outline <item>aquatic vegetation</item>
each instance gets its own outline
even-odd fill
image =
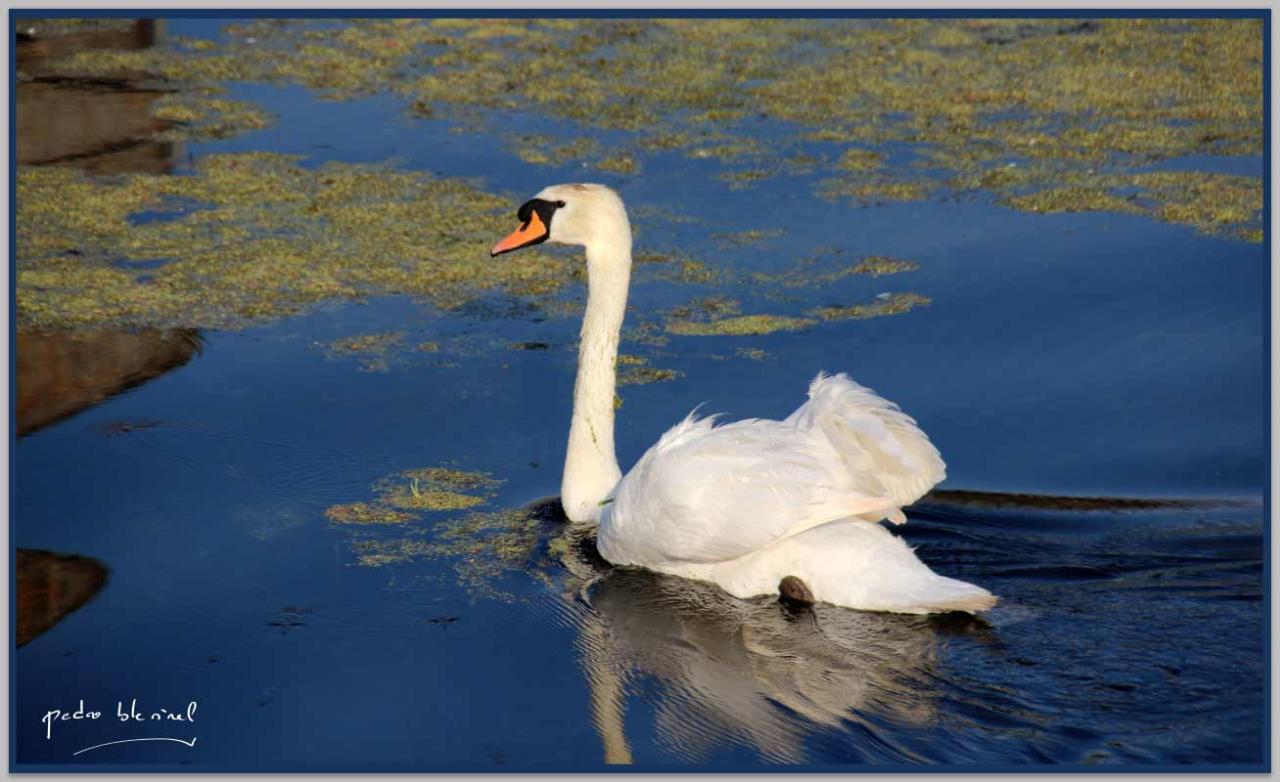
[[[708,285],[725,284],[733,279],[731,272],[724,267],[712,266],[705,262],[682,254],[646,250],[638,253],[634,262],[639,266],[652,266],[654,271],[645,270],[636,275],[644,279],[654,279],[690,285]]]
[[[463,471],[450,468],[432,467],[402,471],[385,477],[373,484],[374,499],[331,506],[324,515],[335,523],[366,526],[399,525],[405,528],[394,537],[362,536],[351,541],[358,565],[381,566],[423,557],[452,558],[460,579],[477,594],[498,597],[505,596],[492,584],[500,575],[518,570],[539,544],[540,523],[526,510],[469,513],[450,516],[437,523],[428,534],[419,523],[427,512],[465,511],[488,503],[503,481],[488,473]]]
[[[245,131],[262,129],[274,124],[274,118],[258,106],[249,102],[211,97],[192,91],[170,93],[154,104],[153,117],[171,124],[161,137],[171,139],[218,139],[233,136]]]
[[[875,204],[889,202],[902,202],[922,200],[930,196],[939,186],[935,181],[922,178],[911,180],[898,179],[888,174],[880,174],[870,177],[856,177],[834,178],[823,180],[818,189],[818,195],[831,200],[850,199],[861,204]]]
[[[1136,212],[1137,208],[1130,200],[1118,197],[1101,188],[1091,187],[1061,187],[1042,190],[1023,195],[1009,197],[1003,203],[1020,210],[1046,213],[1091,211]]]
[[[676,370],[642,366],[632,368],[618,374],[617,383],[620,386],[644,384],[670,381],[683,376],[683,372]]]
[[[821,288],[854,275],[864,275],[876,277],[913,271],[920,268],[920,264],[912,260],[879,255],[867,256],[852,265],[840,262],[845,250],[838,247],[821,246],[796,261],[792,268],[777,273],[753,272],[749,277],[752,281],[776,288]]]
[[[451,561],[459,581],[473,596],[510,601],[517,599],[514,594],[501,588],[502,579],[522,574],[537,574],[532,567],[542,561],[543,542],[548,530],[547,523],[529,509],[520,508],[494,511],[478,511],[452,517],[436,524],[429,534],[417,533],[413,535],[387,539],[372,538],[356,540],[351,545],[360,566],[380,567],[420,559],[446,559]]]
[[[826,306],[810,310],[810,314],[825,321],[855,319],[864,319],[881,316],[905,313],[917,307],[930,305],[931,301],[928,297],[913,293],[883,294],[872,303],[847,306]]]
[[[421,519],[420,515],[405,511],[441,511],[465,509],[485,504],[502,481],[482,472],[466,472],[448,468],[433,467],[405,471],[382,478],[371,487],[377,496],[373,501],[361,501],[332,506],[325,511],[325,516],[334,522],[352,524],[400,524]]]
[[[418,510],[431,511],[456,510],[474,507],[485,503],[502,482],[486,473],[466,472],[444,468],[423,468],[402,472],[379,480],[372,488],[379,494],[378,502],[403,510]]]
[[[582,159],[596,151],[599,146],[595,140],[584,136],[565,143],[557,143],[553,137],[544,135],[525,135],[508,142],[516,155],[524,162],[536,165],[562,165],[568,162]]]
[[[595,163],[595,167],[600,170],[625,175],[629,175],[637,173],[640,167],[638,163],[632,155],[628,154],[616,154],[600,159]]]
[[[407,510],[428,510],[432,511],[465,509],[484,504],[485,498],[456,492],[433,490],[414,490],[409,492],[394,492],[384,496],[381,500],[395,507]]]
[[[835,164],[835,168],[853,172],[861,172],[877,170],[884,166],[885,156],[881,153],[867,149],[854,148],[845,150]]]
[[[417,516],[390,508],[379,503],[357,502],[332,506],[325,510],[325,517],[336,523],[347,524],[400,524],[417,520]]]
[[[910,260],[893,258],[886,256],[867,256],[848,271],[853,274],[865,274],[875,277],[912,271],[919,268],[919,263]]]
[[[751,229],[734,232],[713,234],[713,238],[719,246],[726,248],[733,248],[749,246],[759,246],[768,244],[771,240],[786,234],[785,230],[780,228],[773,229]]]
[[[792,317],[762,314],[733,316],[705,320],[671,319],[666,324],[666,330],[670,333],[686,336],[737,336],[766,334],[783,331],[798,331],[806,329],[821,321],[860,319],[904,313],[916,307],[928,305],[931,301],[928,297],[913,293],[892,293],[879,296],[874,302],[849,306],[826,306],[810,309],[807,314],[811,317]],[[760,356],[751,355],[746,357],[759,359],[766,355],[761,351]]]
[[[187,89],[230,81],[298,84],[337,100],[390,91],[401,95],[417,117],[448,117],[464,126],[484,127],[503,111],[540,113],[612,134],[609,144],[576,140],[558,146],[511,138],[512,151],[531,163],[558,164],[576,160],[601,170],[627,174],[643,166],[643,155],[676,151],[729,166],[718,175],[731,187],[750,186],[780,174],[819,169],[827,174],[817,185],[821,195],[865,204],[924,199],[953,192],[999,189],[1011,164],[1026,168],[1019,185],[1035,190],[1058,189],[1064,176],[1089,172],[1130,176],[1152,161],[1192,155],[1260,155],[1262,147],[1262,27],[1258,19],[883,19],[355,19],[340,25],[274,20],[229,27],[226,42],[145,50],[82,52],[61,64],[66,72],[90,75],[128,68],[154,73]],[[1158,204],[1139,213],[1243,238],[1257,234],[1257,216],[1165,203],[1170,190],[1154,188],[1149,194]],[[894,165],[886,158],[886,144],[913,148],[921,165]],[[1003,199],[1008,206],[1043,210],[1047,197]],[[512,79],[516,73],[555,73],[555,79]],[[1092,195],[1091,204],[1109,210],[1122,204]],[[769,144],[758,133],[761,123],[772,123]]]
[[[446,311],[499,292],[545,306],[572,278],[568,260],[532,251],[515,263],[477,263],[494,237],[507,228],[509,202],[464,182],[376,166],[331,163],[310,169],[293,157],[262,153],[209,155],[199,160],[192,176],[131,175],[97,180],[70,168],[23,168],[18,177],[17,235],[18,319],[21,324],[57,329],[93,325],[235,328],[297,311],[330,298],[410,293]],[[173,219],[134,220],[139,213]]]
[[[352,355],[362,358],[360,366],[362,371],[386,372],[389,368],[386,357],[392,350],[403,342],[405,335],[404,331],[356,335],[317,346],[323,348],[329,357]]]
[[[666,324],[667,332],[685,336],[731,336],[760,335],[783,331],[794,331],[803,330],[815,324],[813,319],[761,314],[730,317],[709,321],[672,320]]]
[[[1228,232],[1247,241],[1262,241],[1261,227],[1245,228],[1260,219],[1263,202],[1262,182],[1252,177],[1224,175],[1208,175],[1186,171],[1143,172],[1127,178],[1139,190],[1140,198],[1146,201],[1146,209],[1163,221],[1191,225],[1204,233]]]
[[[1133,174],[1064,175],[1065,185],[1013,195],[1020,181],[1012,178],[1004,187],[1003,203],[1018,209],[1041,212],[1074,212],[1097,211],[1143,214],[1167,222],[1189,225],[1206,234],[1223,233],[1249,241],[1261,241],[1260,228],[1249,228],[1260,220],[1263,198],[1261,180],[1245,176],[1186,171],[1150,171]]]
[[[327,349],[334,354],[361,353],[381,353],[403,340],[405,333],[402,331],[359,335],[337,340],[327,344]]]

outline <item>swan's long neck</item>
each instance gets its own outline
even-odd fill
[[[573,411],[560,497],[566,513],[573,521],[599,521],[603,502],[621,478],[614,442],[614,411],[618,344],[626,307],[631,265],[631,235],[624,217],[620,226],[613,226],[586,248],[588,275],[588,298],[581,334]]]

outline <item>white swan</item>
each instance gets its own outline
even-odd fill
[[[564,511],[573,522],[598,522],[597,548],[607,561],[714,583],[735,597],[784,594],[859,609],[914,613],[987,610],[997,601],[986,589],[932,573],[905,544],[877,522],[905,522],[901,508],[917,500],[946,475],[940,455],[908,415],[843,375],[820,375],[810,384],[809,399],[784,421],[751,419],[720,426],[691,414],[663,435],[623,478],[614,448],[614,400],[617,350],[626,304],[631,266],[631,230],[621,198],[602,184],[568,184],[548,187],[518,209],[519,228],[493,247],[491,256],[548,241],[586,247],[588,298],[582,329],[574,401],[561,494]]]

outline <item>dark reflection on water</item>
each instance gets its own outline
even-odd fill
[[[900,531],[939,571],[977,580],[1003,596],[1004,603],[982,619],[961,614],[926,617],[860,612],[823,605],[795,613],[771,599],[737,600],[708,585],[636,570],[611,568],[595,554],[589,528],[570,528],[566,589],[605,763],[633,763],[626,725],[628,703],[651,702],[654,737],[668,752],[685,762],[710,763],[738,745],[767,762],[907,763],[969,760],[1071,763],[1233,760],[1223,735],[1262,735],[1254,720],[1261,694],[1249,688],[1261,673],[1260,660],[1249,656],[1260,644],[1262,541],[1256,505],[1250,502],[1181,501],[1093,498],[1088,507],[1131,509],[1133,518],[1076,510],[1075,497],[1041,497],[1029,506],[1017,505],[1018,495],[987,494],[976,513],[974,498],[961,491],[963,506],[936,499]],[[1217,715],[1212,726],[1200,722],[1205,714]]]
[[[717,748],[729,743],[743,743],[769,761],[796,762],[806,759],[805,740],[815,727],[839,729],[846,720],[856,720],[866,729],[873,718],[901,725],[925,725],[936,718],[935,690],[930,679],[937,655],[936,633],[926,619],[841,610],[823,606],[809,612],[792,613],[774,601],[738,602],[706,584],[685,582],[640,571],[610,573],[591,589],[589,600],[601,623],[585,625],[581,646],[593,686],[609,688],[608,676],[618,677],[621,686],[635,676],[649,676],[660,682],[661,694],[655,717],[657,734],[679,759],[705,763]],[[623,697],[604,698],[595,715],[609,762],[626,757],[620,721]]]
[[[19,648],[48,630],[66,616],[92,599],[106,585],[108,570],[102,563],[87,557],[57,554],[40,550],[18,549],[16,553],[16,644]]]
[[[23,435],[73,415],[114,395],[137,386],[189,362],[201,349],[200,336],[194,329],[128,331],[86,330],[71,332],[18,331],[16,365],[16,395],[17,433]]]
[[[16,51],[17,65],[27,78],[17,82],[17,152],[20,165],[70,164],[99,175],[132,172],[159,174],[171,171],[176,149],[172,142],[151,138],[169,124],[151,116],[154,102],[167,93],[163,90],[140,86],[150,74],[128,70],[87,81],[62,75],[51,63],[79,51],[94,49],[146,49],[156,44],[161,26],[155,20],[134,20],[126,29],[86,30],[45,37],[40,20],[25,20],[19,33]]]

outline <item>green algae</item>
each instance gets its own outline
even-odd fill
[[[432,467],[404,471],[379,479],[372,488],[377,497],[370,501],[360,501],[332,506],[324,513],[330,520],[341,523],[358,524],[398,524],[422,519],[419,514],[410,512],[445,511],[472,508],[487,502],[502,481],[484,472],[468,472],[442,467]]]
[[[484,472],[458,470],[453,468],[437,467],[430,467],[404,471],[399,474],[399,478],[411,481],[418,481],[436,487],[469,491],[491,491],[499,487],[504,481]]]
[[[778,238],[786,233],[785,229],[776,228],[774,229],[750,229],[741,231],[713,234],[712,238],[721,248],[736,248],[752,246],[767,246],[774,239]]]
[[[770,334],[776,332],[802,330],[814,325],[815,321],[811,319],[762,314],[739,316],[707,321],[672,320],[666,324],[666,329],[671,333],[684,336],[737,336]]]
[[[560,166],[572,161],[580,160],[594,153],[599,147],[597,142],[587,137],[581,137],[565,143],[557,143],[553,137],[542,135],[526,135],[507,142],[519,159],[529,164],[548,166]]]
[[[919,269],[919,263],[912,260],[881,255],[865,256],[855,264],[835,266],[844,254],[844,250],[834,246],[820,246],[801,258],[789,269],[777,273],[753,272],[748,276],[751,281],[777,288],[814,288],[826,286],[851,276],[860,275],[875,277],[903,273]]]
[[[325,512],[325,516],[331,521],[342,524],[401,524],[418,519],[415,515],[403,512],[375,503],[356,502],[331,506]]]
[[[405,331],[390,332],[356,335],[336,340],[325,345],[326,349],[333,354],[382,354],[404,340]]]
[[[914,308],[931,304],[931,299],[925,296],[913,293],[895,293],[879,296],[874,302],[849,306],[826,306],[812,309],[809,314],[824,321],[863,319],[905,313]]]
[[[851,172],[864,172],[877,170],[884,167],[885,156],[881,153],[867,149],[854,148],[845,150],[835,164],[835,168]]]
[[[869,256],[864,258],[848,271],[853,274],[863,274],[877,277],[916,270],[920,267],[917,262],[905,259],[900,259],[887,256]]]
[[[408,293],[446,311],[497,293],[522,297],[537,306],[547,305],[572,278],[568,260],[534,251],[523,253],[518,262],[483,263],[489,243],[509,229],[509,201],[481,191],[469,182],[374,166],[331,163],[310,169],[293,157],[261,153],[213,154],[199,160],[194,175],[181,177],[138,174],[97,180],[69,168],[21,169],[18,179],[17,235],[18,319],[25,327],[64,328],[93,325],[233,328],[295,312],[326,299]],[[174,210],[175,218],[134,223],[133,214]]]
[[[639,171],[640,165],[632,155],[620,153],[602,158],[595,163],[595,167],[600,170],[623,175],[632,175]]]
[[[636,263],[642,266],[653,266],[652,271],[646,269],[639,275],[646,279],[659,280],[687,285],[716,285],[727,284],[732,281],[732,274],[724,267],[714,266],[685,254],[646,250],[638,253]]]
[[[818,188],[818,194],[824,198],[831,200],[847,199],[859,204],[881,204],[889,202],[905,202],[923,200],[938,190],[938,183],[921,178],[910,180],[897,179],[885,173],[879,175],[823,179]]]
[[[821,195],[867,204],[937,197],[1001,184],[1001,170],[1014,161],[1038,163],[1021,183],[1039,190],[1062,186],[1063,173],[1133,174],[1152,161],[1191,155],[1258,155],[1262,147],[1262,26],[1254,19],[910,19],[906,20],[754,19],[355,19],[336,26],[296,20],[266,20],[230,27],[217,45],[80,53],[63,64],[66,71],[90,75],[128,68],[149,72],[187,89],[231,81],[299,84],[333,100],[393,91],[419,116],[449,117],[463,127],[484,128],[506,112],[531,111],[613,135],[608,143],[510,141],[514,153],[537,164],[578,162],[616,173],[634,173],[647,155],[676,151],[731,167],[717,175],[731,187],[752,186],[779,174],[822,167]],[[1241,238],[1256,233],[1256,217],[1242,223],[1232,214],[1157,204],[1139,213]],[[910,146],[930,166],[888,166],[882,144]],[[766,145],[751,124],[762,118],[782,123]],[[1010,206],[1038,207],[1041,201],[1008,199]],[[830,154],[806,144],[838,145]],[[1094,205],[1121,207],[1092,195]]]
[[[404,510],[426,510],[430,511],[457,510],[471,508],[486,503],[486,498],[456,492],[426,489],[418,489],[391,493],[383,497],[383,501],[396,508]]]
[[[274,117],[258,106],[249,102],[205,96],[195,92],[178,92],[164,96],[153,105],[152,116],[171,125],[168,129],[160,134],[161,138],[177,140],[202,140],[227,138],[247,131],[264,129],[274,124]]]
[[[542,562],[543,541],[547,524],[527,509],[507,509],[494,511],[478,511],[452,517],[436,524],[429,534],[383,539],[355,540],[352,545],[358,566],[381,567],[421,559],[443,559],[451,562],[459,582],[472,596],[509,601],[518,599],[516,595],[501,588],[503,578],[528,573]]]
[[[1102,211],[1116,213],[1143,214],[1162,221],[1191,226],[1203,234],[1226,235],[1246,241],[1261,241],[1261,229],[1257,226],[1263,204],[1261,180],[1248,176],[1184,171],[1150,171],[1131,174],[1066,175],[1062,186],[1027,192],[1014,192],[1023,181],[1013,180],[1003,189],[1002,203],[1017,209],[1046,213]]]
[[[319,345],[329,357],[354,356],[361,359],[360,367],[361,371],[374,372],[386,372],[390,368],[386,357],[405,340],[405,331],[355,335]]]
[[[1016,209],[1035,212],[1050,213],[1093,211],[1128,212],[1139,211],[1130,200],[1114,195],[1103,188],[1093,187],[1060,187],[1047,189],[1007,198],[1004,203]]]
[[[618,374],[617,381],[618,386],[636,385],[670,381],[682,377],[684,373],[677,370],[642,366],[631,368]]]

